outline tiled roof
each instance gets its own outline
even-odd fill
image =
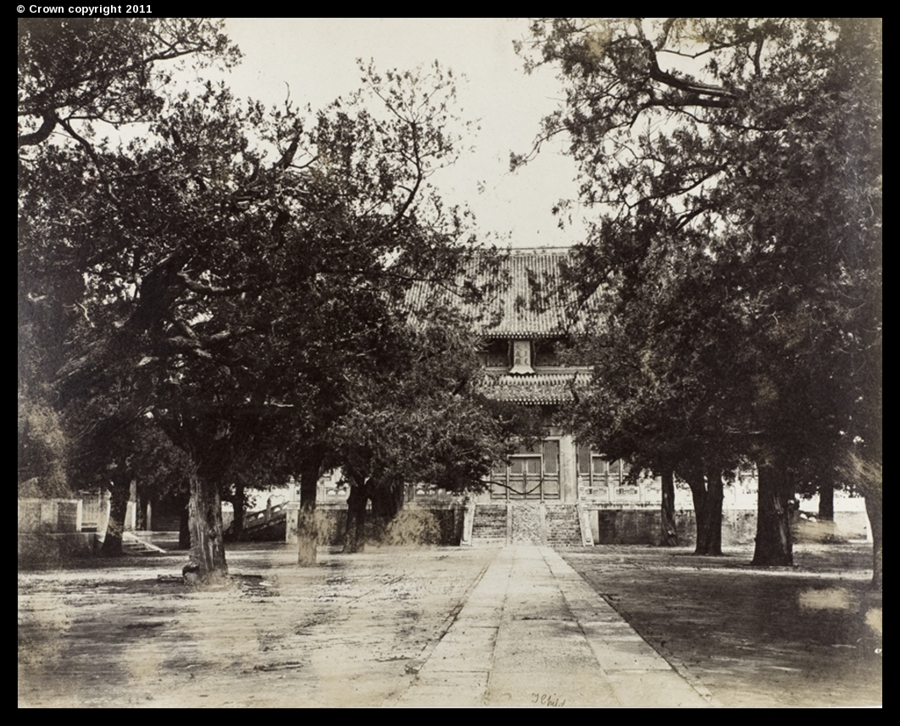
[[[475,257],[458,276],[443,287],[420,282],[411,289],[409,301],[415,308],[437,299],[454,307],[470,318],[475,329],[486,338],[529,339],[553,337],[583,332],[583,326],[575,314],[578,308],[574,283],[568,263],[569,253],[567,248],[537,248]],[[478,302],[466,301],[452,290],[462,290],[466,288],[484,291]]]
[[[483,394],[494,400],[525,404],[561,404],[574,402],[572,387],[583,387],[590,382],[590,373],[586,372],[572,373],[542,373],[526,375],[485,375],[480,383],[479,388]]]

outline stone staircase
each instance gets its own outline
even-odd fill
[[[224,534],[226,541],[285,542],[287,522],[286,518],[287,506],[285,502],[256,511],[246,513],[244,518],[243,529],[240,535],[236,536],[233,530],[233,522],[227,526]]]
[[[512,502],[500,504],[476,504],[472,530],[472,544],[500,543],[527,544],[545,544],[551,546],[581,546],[585,544],[577,504],[523,502]]]
[[[545,521],[547,537],[547,544],[551,546],[582,546],[582,534],[576,504],[546,504]]]
[[[124,532],[122,538],[122,550],[127,554],[152,554],[167,553],[165,550],[142,539],[131,532]]]
[[[472,544],[500,543],[506,544],[507,539],[507,504],[478,504],[475,509],[475,514],[472,526]]]

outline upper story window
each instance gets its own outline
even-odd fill
[[[484,342],[481,347],[480,356],[483,364],[487,367],[503,367],[508,368],[510,365],[510,349],[509,341],[500,339],[492,339]]]
[[[484,366],[496,368],[502,367],[508,369],[510,373],[519,374],[525,374],[534,373],[534,367],[555,367],[560,365],[560,357],[557,351],[557,341],[550,339],[522,340],[491,339],[483,342],[479,351],[480,360]]]
[[[559,357],[556,350],[556,341],[544,339],[540,339],[533,342],[533,366],[560,366]]]
[[[609,461],[603,456],[595,452],[585,445],[579,444],[576,449],[576,454],[579,479],[591,486],[617,487],[622,485],[629,471],[630,467],[621,460]]]

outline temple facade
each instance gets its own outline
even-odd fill
[[[574,439],[571,434],[550,424],[559,408],[571,405],[578,390],[590,381],[591,367],[574,363],[560,352],[586,332],[584,317],[578,313],[591,303],[575,299],[568,248],[512,249],[509,254],[479,266],[477,259],[467,274],[476,285],[488,291],[483,299],[465,311],[482,340],[480,354],[484,374],[480,384],[483,393],[492,399],[539,409],[547,424],[545,438],[533,447],[520,449],[492,474],[488,490],[476,499],[480,503],[504,501],[531,501],[573,504],[583,502],[611,504],[625,502],[640,504],[651,495],[644,488],[653,484],[648,481],[633,487],[624,487],[626,469],[622,462],[609,460]]]
[[[495,468],[484,491],[468,499],[469,514],[462,542],[486,539],[576,545],[593,543],[597,535],[597,507],[658,506],[659,491],[653,492],[653,481],[625,486],[626,467],[620,461],[610,461],[576,440],[569,432],[552,424],[559,408],[572,405],[579,389],[589,384],[591,367],[577,364],[563,352],[586,331],[584,320],[577,312],[586,304],[576,299],[574,281],[569,273],[570,257],[567,248],[514,249],[506,255],[473,260],[463,276],[485,294],[475,303],[456,303],[481,338],[480,356],[483,374],[478,385],[487,398],[537,409],[546,424],[543,438],[532,445],[521,447]],[[418,295],[435,294],[423,286]]]

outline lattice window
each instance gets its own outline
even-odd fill
[[[556,345],[555,341],[549,340],[536,340],[533,344],[533,365],[538,366],[560,366],[559,357],[556,352]]]
[[[560,493],[560,443],[555,438],[538,442],[533,446],[520,445],[507,461],[506,465],[494,471],[493,480],[501,486],[492,487],[493,498],[515,497],[542,498],[546,496],[559,499]]]
[[[591,473],[591,455],[590,448],[585,445],[578,445],[576,451],[578,471],[579,475],[585,475],[589,476]]]
[[[480,352],[480,356],[484,365],[490,367],[496,367],[500,366],[509,368],[510,362],[510,345],[508,341],[504,340],[491,340],[483,342]]]
[[[514,476],[521,476],[526,473],[529,477],[539,477],[541,473],[541,456],[513,456],[510,461],[510,474]]]
[[[542,442],[542,448],[544,473],[550,475],[556,475],[559,471],[559,441],[555,440],[546,440]]]
[[[628,466],[620,460],[608,461],[601,455],[594,452],[586,445],[577,445],[576,451],[580,496],[589,498],[611,496],[611,491],[619,491],[628,472]]]

